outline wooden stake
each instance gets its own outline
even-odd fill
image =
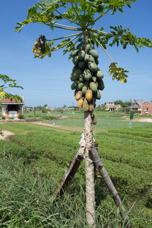
[[[61,182],[58,188],[55,192],[56,197],[57,196],[61,196],[64,192],[65,187],[67,186],[74,176],[78,169],[82,160],[83,160],[84,150],[85,143],[84,142],[84,136],[82,133],[82,137],[80,141],[80,147],[76,155],[72,161],[68,170],[65,175],[65,176]]]
[[[129,218],[125,209],[123,205],[120,197],[110,177],[100,157],[99,156],[97,149],[97,143],[95,148],[95,145],[92,149],[92,158],[95,164],[95,165],[98,169],[100,173],[101,173],[105,183],[114,201],[119,209],[121,217],[122,217],[126,225],[125,227],[127,228],[131,228],[132,227],[130,223],[129,222]]]

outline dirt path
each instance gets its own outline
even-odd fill
[[[71,126],[73,127],[60,125],[46,123],[42,122],[30,122],[33,124],[43,126],[50,127],[57,130],[63,131],[67,131],[80,132],[84,129],[80,127],[75,127]]]
[[[14,133],[6,130],[2,130],[2,136],[0,133],[0,140],[6,140],[8,136],[14,135]],[[0,130],[0,132],[1,132],[1,131]]]
[[[140,119],[136,119],[133,121],[144,122],[152,123],[152,118],[142,118]]]
[[[152,123],[152,118],[145,118],[141,117],[141,118],[136,117],[132,120],[135,122],[143,122]],[[125,116],[123,116],[122,119],[129,121],[130,120],[129,117]]]

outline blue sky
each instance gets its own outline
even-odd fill
[[[73,67],[72,62],[68,60],[68,55],[62,55],[61,50],[53,54],[52,58],[46,58],[42,60],[33,58],[33,54],[31,50],[36,39],[40,34],[44,34],[49,38],[60,37],[64,33],[59,29],[53,32],[48,28],[42,25],[35,24],[26,26],[22,32],[19,33],[13,32],[17,22],[21,21],[25,18],[28,8],[38,1],[34,0],[6,0],[1,2],[0,26],[1,32],[0,53],[0,73],[9,75],[17,80],[18,84],[23,86],[25,90],[18,90],[14,89],[10,91],[24,96],[26,105],[34,106],[48,104],[49,106],[56,107],[67,105],[72,105],[76,104],[71,87],[70,75]],[[121,48],[114,47],[108,49],[108,50],[114,61],[118,62],[120,66],[126,68],[130,71],[129,73],[128,84],[123,84],[116,81],[112,81],[110,76],[108,73],[109,59],[105,55],[101,49],[98,50],[100,55],[99,62],[100,60],[99,66],[103,71],[105,75],[105,89],[102,93],[102,99],[98,103],[98,104],[119,99],[125,100],[140,99],[147,100],[152,100],[152,49],[142,48],[138,54],[132,47],[124,50]],[[152,39],[152,31],[151,27],[152,19],[152,0],[139,0],[135,3],[134,3],[131,9],[127,8],[124,14],[119,13],[114,16],[106,16],[98,25],[105,27],[105,31],[108,30],[109,25],[122,25],[123,27],[130,28],[133,33],[140,37],[147,37]]]

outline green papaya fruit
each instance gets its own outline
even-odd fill
[[[100,94],[99,90],[97,90],[96,95],[96,99],[101,99],[101,92]]]
[[[89,69],[85,69],[83,73],[83,76],[86,81],[89,81],[90,80],[92,76],[90,70]]]
[[[83,60],[85,56],[85,52],[86,51],[82,50],[78,52],[78,58],[79,60]]]
[[[96,76],[99,78],[103,78],[104,76],[103,72],[100,70],[98,70]]]
[[[98,68],[96,64],[92,62],[89,62],[88,64],[88,68],[92,71],[90,72],[96,72]]]
[[[71,85],[71,89],[73,90],[77,89],[77,82],[73,82]]]
[[[83,61],[79,61],[78,65],[80,69],[81,68],[82,70],[85,69],[85,62]]]
[[[98,91],[97,90],[97,83],[93,82],[90,82],[90,86],[89,84],[91,90],[94,92]]]
[[[78,88],[80,91],[83,87],[85,85],[81,82],[79,82],[78,84]]]
[[[102,79],[98,80],[98,87],[101,91],[102,90],[105,88],[104,83]]]
[[[71,77],[71,80],[74,81],[78,80],[82,72],[80,68],[76,68],[76,66],[73,70]]]
[[[98,66],[99,62],[97,58],[96,59],[95,57],[95,62]]]
[[[98,56],[99,56],[97,51],[95,49],[91,49],[89,52],[89,55],[90,53],[93,57],[98,58]]]
[[[87,61],[95,63],[95,60],[93,56],[89,55],[89,60]]]
[[[91,45],[89,44],[87,44],[85,48],[86,51],[89,51],[91,49]]]
[[[83,76],[83,75],[84,74],[80,75],[79,80],[81,82],[83,82],[84,81]]]
[[[87,54],[86,53],[84,59],[87,63],[89,60],[89,55]]]
[[[82,89],[82,94],[86,94],[87,90],[87,86],[83,86]]]
[[[94,75],[92,78],[93,82],[96,82],[97,80],[97,79]]]
[[[73,61],[74,65],[77,65],[79,57],[78,56],[74,56],[76,57],[73,57]]]

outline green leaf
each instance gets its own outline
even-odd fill
[[[129,45],[134,46],[137,52],[138,50],[139,52],[139,48],[144,47],[152,47],[152,41],[150,39],[146,38],[140,38],[133,34],[130,30],[125,28],[125,29],[120,25],[118,26],[110,26],[111,30],[109,34],[108,32],[105,36],[106,37],[108,41],[110,46],[117,45],[117,46],[122,45],[122,46],[124,49]],[[110,41],[112,42],[109,42]]]
[[[109,72],[112,76],[112,79],[115,80],[115,79],[121,82],[126,83],[127,81],[127,79],[128,75],[126,73],[130,72],[128,71],[123,68],[118,66],[116,62],[112,62],[109,67]]]

